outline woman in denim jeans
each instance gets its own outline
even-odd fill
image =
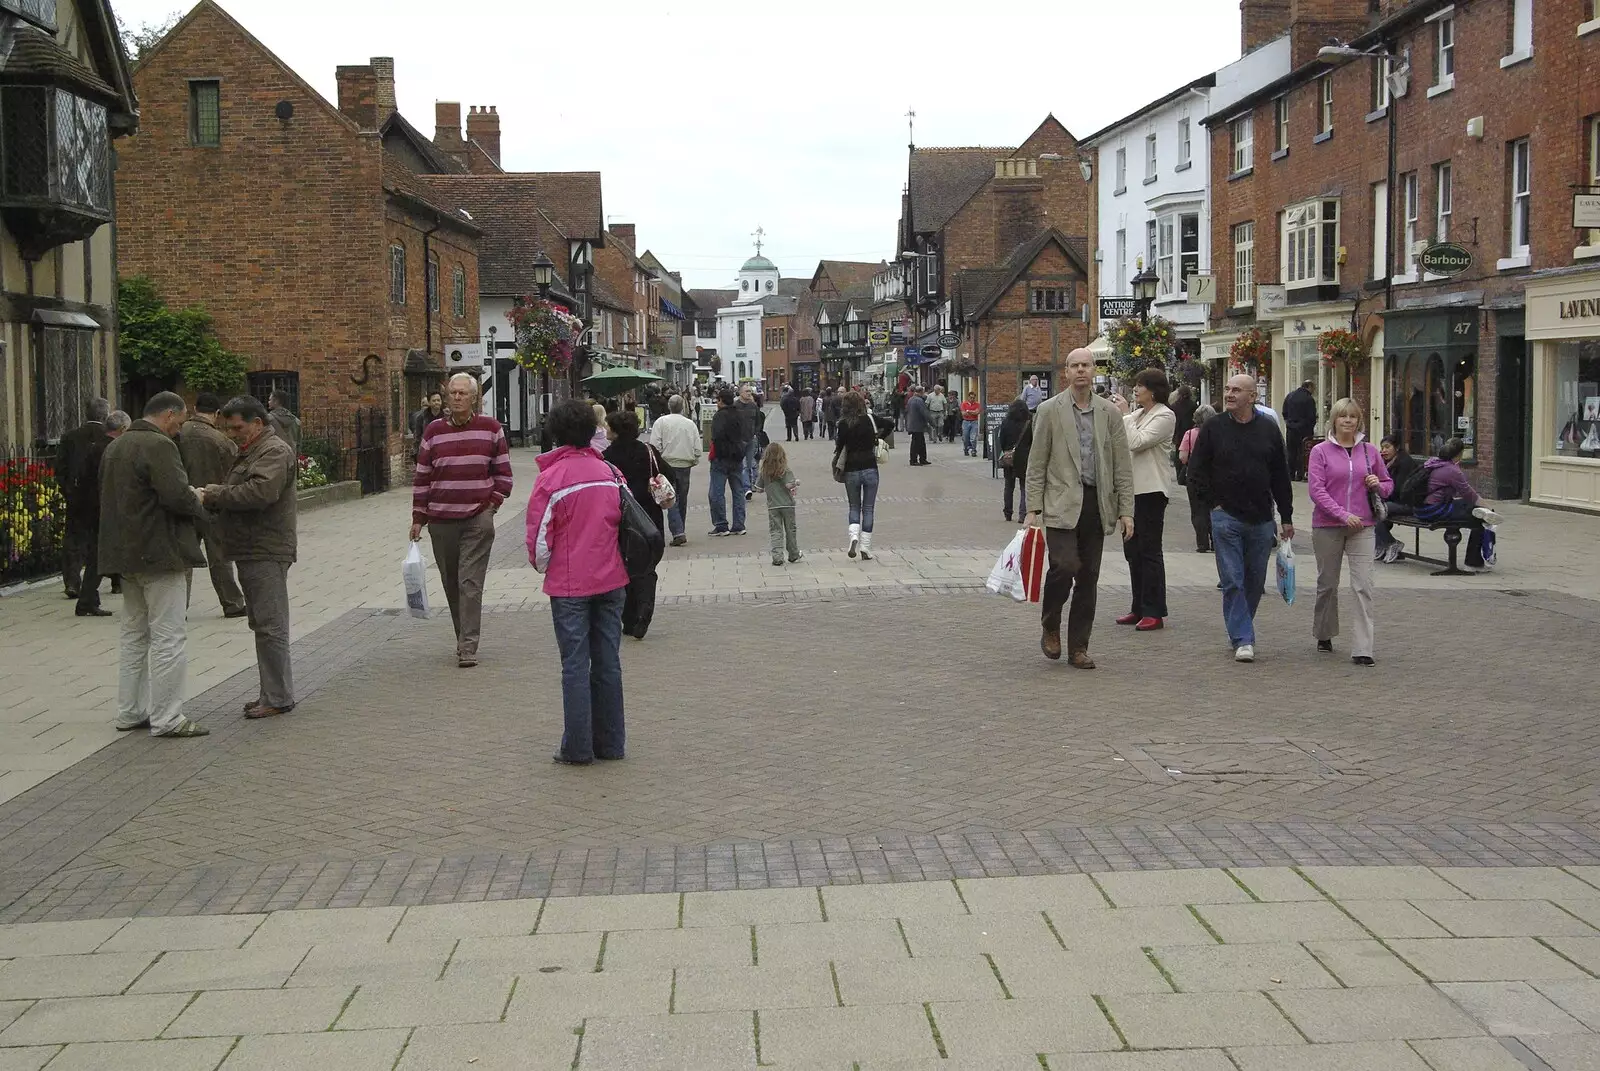
[[[871,546],[879,474],[875,444],[880,434],[892,429],[893,421],[880,422],[867,411],[865,399],[858,392],[844,394],[834,459],[842,463],[848,502],[848,556],[865,561],[872,559]]]
[[[546,422],[555,448],[537,459],[539,474],[526,513],[526,538],[530,561],[544,576],[543,590],[550,597],[551,614],[562,664],[562,694],[566,730],[553,762],[566,765],[587,765],[598,759],[623,759],[625,741],[623,685],[619,651],[622,628],[622,614],[629,577],[618,547],[622,495],[628,493],[622,477],[591,444],[598,424],[593,409],[579,400],[565,400],[551,411]]]

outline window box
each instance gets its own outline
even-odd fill
[[[112,218],[112,179],[106,107],[54,86],[11,85],[0,89],[0,207],[26,258],[35,259],[56,246],[86,239]]]

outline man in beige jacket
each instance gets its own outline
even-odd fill
[[[1097,585],[1105,537],[1119,527],[1124,541],[1134,536],[1132,462],[1122,415],[1111,402],[1093,393],[1094,357],[1087,348],[1079,348],[1068,354],[1065,371],[1067,390],[1039,404],[1034,417],[1033,439],[1026,479],[1027,501],[1035,507],[1026,515],[1029,527],[1044,527],[1050,561],[1042,595],[1042,653],[1052,660],[1062,655],[1061,624],[1063,609],[1069,600],[1067,643],[1070,665],[1082,669],[1096,668],[1087,651],[1096,607]]]

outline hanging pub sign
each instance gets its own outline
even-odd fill
[[[960,345],[961,340],[960,335],[952,331],[947,331],[942,333],[938,337],[938,344],[943,349],[954,349]]]
[[[1439,242],[1426,247],[1419,256],[1419,264],[1424,272],[1435,276],[1452,277],[1463,273],[1471,268],[1473,261],[1472,253],[1462,246],[1452,242]]]

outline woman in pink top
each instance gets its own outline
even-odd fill
[[[526,513],[526,538],[530,562],[544,577],[543,591],[550,597],[552,620],[561,657],[565,732],[554,763],[585,766],[598,759],[623,759],[625,739],[623,683],[620,659],[621,619],[628,577],[618,546],[623,481],[591,444],[597,425],[593,408],[578,400],[566,400],[552,409],[546,421],[555,448],[537,459],[539,473]]]
[[[1372,493],[1385,500],[1393,494],[1393,483],[1378,448],[1360,437],[1364,416],[1359,404],[1346,398],[1332,404],[1329,421],[1331,434],[1311,451],[1308,463],[1308,488],[1313,507],[1313,544],[1318,574],[1313,626],[1319,652],[1332,652],[1332,638],[1340,633],[1338,591],[1342,562],[1348,558],[1355,611],[1352,662],[1364,666],[1375,665],[1372,606],[1374,546]]]
[[[1197,500],[1192,487],[1187,487],[1192,523],[1195,532],[1198,553],[1210,553],[1212,549],[1212,538],[1210,514],[1210,507],[1207,503]],[[1216,416],[1216,411],[1211,405],[1200,405],[1193,413],[1193,424],[1182,436],[1178,449],[1179,466],[1187,466],[1201,427],[1206,421]]]

